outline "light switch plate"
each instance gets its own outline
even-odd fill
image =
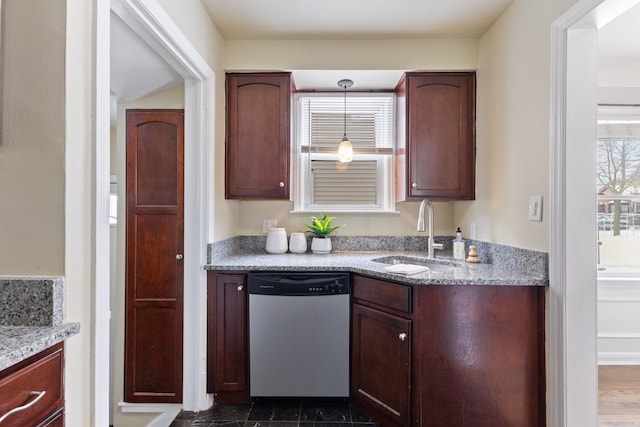
[[[542,196],[529,196],[528,215],[528,219],[531,221],[542,221]]]

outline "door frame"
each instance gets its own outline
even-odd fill
[[[595,193],[590,185],[595,175],[596,146],[585,145],[584,141],[596,140],[597,108],[597,30],[636,4],[640,0],[580,0],[552,24],[551,31],[550,196],[550,276],[548,322],[549,368],[547,376],[550,426],[580,427],[597,425],[597,352],[596,267],[597,263]],[[591,229],[594,233],[584,233]]]
[[[109,71],[110,31],[110,15],[112,11],[185,79],[185,111],[184,134],[185,143],[184,208],[185,224],[184,233],[184,299],[183,400],[182,407],[186,410],[204,409],[212,403],[206,393],[206,312],[204,304],[206,292],[206,273],[203,267],[206,263],[207,245],[212,240],[213,186],[213,145],[215,118],[215,73],[164,10],[155,0],[112,0],[109,2],[96,1],[96,116],[95,193],[96,215],[94,248],[96,272],[93,341],[94,356],[93,419],[95,426],[108,426],[109,395],[109,272],[109,223],[108,219],[110,143],[109,123],[110,87]]]

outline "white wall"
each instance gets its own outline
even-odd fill
[[[549,251],[549,187],[550,45],[551,23],[577,1],[575,0],[520,0],[513,3],[480,40],[479,53],[477,115],[477,152],[476,201],[456,203],[454,222],[467,230],[472,222],[477,224],[477,239],[534,250]],[[527,220],[528,199],[530,195],[543,195],[542,223]]]
[[[80,334],[67,340],[65,366],[66,426],[91,426],[94,408],[92,382],[95,367],[92,362],[94,354],[92,344],[94,293],[92,252],[92,234],[95,212],[92,195],[94,143],[93,132],[93,91],[92,42],[93,2],[82,0],[66,0],[66,53],[64,59],[67,66],[65,72],[65,124],[66,128],[65,149],[65,240],[56,251],[64,253],[65,299],[65,320],[80,322],[81,326]],[[53,2],[46,3],[65,4],[60,0]]]
[[[2,43],[4,51],[1,63],[4,81],[2,95],[2,136],[0,142],[0,202],[3,207],[0,213],[0,275],[62,275],[64,271],[64,226],[65,117],[64,82],[65,64],[65,11],[63,2],[42,0],[29,1],[5,0],[3,6],[4,10]]]
[[[214,153],[215,157],[214,174],[213,216],[215,220],[213,224],[213,240],[220,240],[235,236],[238,228],[239,207],[237,202],[224,200],[224,144],[225,138],[224,123],[225,119],[224,110],[225,97],[224,82],[223,54],[225,47],[223,40],[199,0],[158,0],[158,2],[171,17],[176,24],[207,62],[215,74],[215,96],[216,100],[215,113],[215,130]]]

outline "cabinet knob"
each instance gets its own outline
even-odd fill
[[[244,288],[243,285],[238,285],[237,289],[239,292],[243,291]]]
[[[279,187],[282,188],[285,186],[285,183],[281,181],[279,184]]]
[[[176,257],[177,260],[181,260],[183,259],[183,255],[181,254],[177,254]]]
[[[407,338],[407,334],[405,333],[400,333],[398,337],[400,340],[404,342]]]
[[[416,184],[415,182],[411,184],[412,189],[413,188],[417,188],[417,182]]]

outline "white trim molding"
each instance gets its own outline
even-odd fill
[[[185,79],[185,199],[184,286],[183,403],[179,407],[188,410],[201,410],[210,406],[211,399],[206,392],[206,275],[204,268],[206,261],[206,249],[211,230],[213,208],[211,191],[213,172],[213,146],[215,103],[215,76],[213,71],[156,0],[110,0],[110,8],[97,9],[97,21],[103,23],[97,29],[98,56],[102,59],[96,61],[96,91],[109,93],[109,71],[108,54],[106,65],[103,57],[109,48],[109,13],[113,12]],[[107,216],[105,224],[97,217],[96,232],[102,234],[103,224],[106,231],[106,243],[108,237],[109,153],[104,141],[98,143],[96,178],[96,200],[105,199]],[[109,99],[101,96],[95,101],[105,105],[96,108],[99,139],[109,135]],[[95,426],[108,426],[108,399],[96,394]],[[168,414],[174,413],[175,405],[129,405],[123,402],[120,406],[124,412],[157,412],[159,408],[167,408]],[[108,244],[96,242],[96,271],[109,270]],[[109,297],[96,299],[96,316],[103,315],[108,308]],[[95,334],[95,349],[101,349],[108,345],[109,333]],[[96,384],[96,389],[108,390],[108,378],[105,384]],[[108,274],[105,283],[98,286],[108,290]],[[96,351],[101,357],[109,354]],[[106,251],[107,256],[97,256]],[[96,374],[97,381],[103,377]],[[145,410],[147,406],[154,410]]]
[[[111,186],[110,163],[110,117],[111,103],[110,80],[110,15],[108,2],[95,1],[96,12],[95,99],[95,187],[94,191],[95,203],[94,274],[93,283],[95,283],[94,295],[93,354],[93,405],[92,420],[94,426],[109,426],[111,398],[110,391],[110,322],[111,317],[110,296],[111,283],[110,278],[110,194]]]
[[[135,404],[123,402],[119,402],[118,406],[123,413],[156,413],[159,415],[151,421],[146,427],[168,427],[180,412],[182,408],[182,404]]]
[[[595,164],[595,143],[591,147],[583,141],[596,140],[597,104],[597,29],[635,4],[639,0],[581,0],[551,25],[551,117],[550,238],[549,339],[549,370],[547,374],[549,393],[549,425],[572,427],[595,426],[597,421],[596,265],[597,261],[596,235],[583,231],[594,229],[596,214],[593,208],[597,196],[583,182],[590,182],[595,174],[589,165]]]

